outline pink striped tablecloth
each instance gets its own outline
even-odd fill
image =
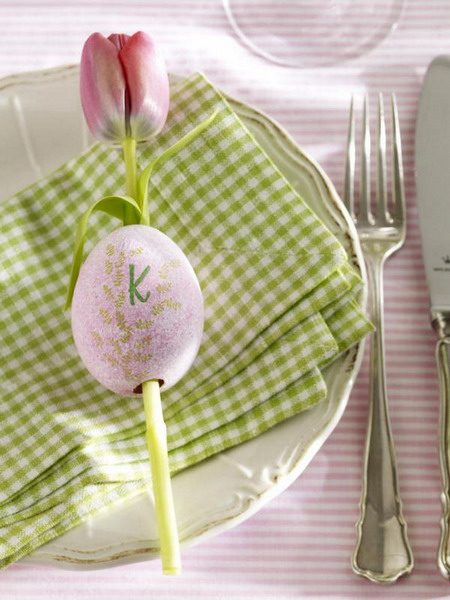
[[[391,587],[381,587],[354,576],[349,563],[355,539],[354,524],[358,515],[363,447],[367,413],[368,364],[365,360],[345,414],[337,428],[303,475],[289,489],[241,526],[184,552],[184,574],[176,580],[161,577],[159,563],[144,563],[91,572],[71,572],[19,563],[0,573],[0,599],[86,599],[195,598],[226,599],[249,598],[354,598],[371,597],[400,598],[450,598],[450,585],[439,574],[436,567],[440,512],[440,477],[438,451],[438,382],[434,359],[434,336],[429,324],[428,304],[415,201],[413,150],[418,97],[425,69],[435,54],[450,52],[450,2],[446,0],[405,0],[399,24],[384,39],[358,56],[330,67],[299,69],[280,67],[255,55],[239,41],[228,22],[220,0],[84,0],[61,2],[54,0],[0,0],[0,75],[76,62],[84,39],[95,29],[104,32],[145,30],[153,34],[163,47],[171,71],[185,73],[199,69],[230,94],[262,109],[284,126],[304,149],[317,159],[342,192],[347,113],[352,93],[358,102],[366,91],[374,102],[378,91],[396,91],[403,135],[409,235],[405,246],[388,264],[385,277],[386,313],[387,374],[405,514],[416,561],[413,575]],[[254,17],[255,27],[268,27],[276,17],[276,0],[274,9],[248,2],[247,22]],[[313,6],[334,10],[351,2],[310,1],[302,25],[315,24]],[[358,36],[381,24],[381,16],[359,21],[356,15],[350,22]],[[326,46],[313,45],[303,50],[307,64],[319,59]],[[302,30],[294,17],[286,28],[286,39],[294,40]],[[372,0],[381,12],[392,3],[387,0]],[[295,9],[295,1],[283,0],[283,10]],[[339,44],[333,46],[337,58],[342,54]]]

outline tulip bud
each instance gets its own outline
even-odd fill
[[[137,141],[144,141],[157,134],[163,127],[166,120],[169,106],[169,82],[164,60],[156,48],[152,39],[142,31],[130,36],[123,34],[111,34],[107,39],[99,33],[93,33],[87,40],[83,48],[80,69],[80,90],[82,106],[88,126],[95,137],[107,141],[120,143],[126,138],[131,138]]]

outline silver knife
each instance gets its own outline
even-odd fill
[[[432,324],[438,336],[436,355],[439,375],[441,403],[440,414],[440,455],[443,486],[441,496],[443,507],[441,526],[441,537],[438,555],[438,566],[443,576],[450,579],[450,56],[439,56],[432,61],[427,71],[420,100],[416,132],[416,173],[417,195],[424,259],[430,295]]]

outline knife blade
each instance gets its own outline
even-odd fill
[[[424,257],[432,310],[439,311],[450,310],[450,237],[449,233],[450,213],[450,56],[440,56],[433,60],[428,69],[423,86],[419,106],[416,133],[416,170],[418,205]]]
[[[417,200],[424,260],[430,296],[431,320],[438,337],[436,356],[440,385],[440,456],[442,476],[442,498],[443,512],[441,522],[441,535],[438,554],[438,567],[444,577],[450,579],[450,56],[438,56],[430,63],[425,78],[420,99],[416,128],[415,166],[416,174]]]

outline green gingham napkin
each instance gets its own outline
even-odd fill
[[[348,265],[345,250],[300,198],[247,131],[220,93],[201,74],[173,84],[171,110],[163,134],[150,146],[141,149],[140,163],[144,165],[217,110],[217,118],[202,135],[157,169],[151,179],[150,208],[152,224],[166,233],[183,249],[197,273],[205,299],[205,333],[199,355],[187,377],[162,395],[168,432],[171,469],[174,473],[229,447],[245,441],[326,397],[326,386],[319,370],[364,336],[371,327],[358,306],[359,277]],[[62,310],[70,265],[75,222],[94,199],[123,190],[124,172],[119,151],[99,145],[4,203],[0,219],[0,333],[3,357],[0,378],[2,431],[0,435],[0,565],[6,566],[106,506],[141,492],[149,482],[149,465],[145,447],[142,402],[139,397],[122,399],[101,387],[84,368],[73,345],[68,317]],[[106,216],[96,216],[96,234],[91,245],[114,227]]]

